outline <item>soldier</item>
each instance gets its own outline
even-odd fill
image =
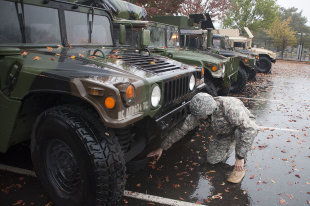
[[[226,161],[235,146],[235,162],[233,170],[227,181],[234,183],[240,183],[244,176],[245,176],[244,163],[247,153],[251,148],[253,142],[258,132],[258,126],[256,125],[254,117],[251,113],[240,100],[232,97],[217,97],[213,98],[211,95],[204,93],[199,93],[191,99],[190,106],[191,114],[187,116],[185,120],[175,127],[162,142],[161,147],[148,154],[148,157],[157,157],[157,161],[161,157],[163,150],[167,150],[176,142],[196,127],[199,126],[202,120],[206,124],[206,128],[210,130],[214,135],[214,140],[210,142],[207,157],[207,162],[211,164],[215,164]]]

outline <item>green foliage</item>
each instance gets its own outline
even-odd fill
[[[231,6],[227,13],[223,23],[225,28],[234,28],[238,29],[242,31],[244,27],[249,27],[249,29],[255,33],[261,28],[268,29],[272,24],[278,15],[279,11],[279,7],[276,4],[276,0],[255,0],[257,1],[249,0],[231,0]]]
[[[296,33],[290,26],[290,24],[292,19],[290,16],[289,18],[285,20],[281,20],[278,18],[275,20],[270,28],[271,29],[266,30],[267,35],[271,38],[273,39],[275,46],[281,47],[282,51],[282,56],[286,47],[289,46],[294,45],[297,41],[296,37]]]
[[[285,20],[291,17],[290,27],[298,33],[310,33],[310,28],[306,25],[307,23],[307,19],[306,17],[302,15],[302,11],[298,12],[298,9],[294,7],[292,7],[287,9],[283,8],[280,8],[280,16],[281,20]]]

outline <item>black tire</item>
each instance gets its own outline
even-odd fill
[[[206,83],[205,92],[207,93],[214,97],[218,96],[217,90],[214,84],[211,80],[205,79],[205,85]]]
[[[270,58],[266,57],[259,57],[258,65],[257,70],[258,72],[263,73],[269,73],[271,69],[272,65]]]
[[[251,68],[248,74],[248,81],[257,81],[256,76],[257,72],[256,68],[252,68],[252,70]]]
[[[245,89],[247,81],[247,74],[245,70],[243,69],[245,68],[239,67],[237,81],[236,81],[231,84],[230,91],[233,93],[242,93]]]
[[[248,67],[243,66],[243,68],[246,72],[247,76],[247,80],[250,81],[256,81],[256,76],[257,72],[255,66],[254,68]]]
[[[110,131],[105,127],[96,112],[80,107],[71,105],[69,106],[59,106],[48,110],[42,113],[38,118],[34,127],[32,136],[31,149],[32,160],[37,174],[42,184],[45,188],[49,196],[56,205],[77,206],[117,205],[122,197],[125,186],[125,163],[123,153],[119,144],[112,131]]]

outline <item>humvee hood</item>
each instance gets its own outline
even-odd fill
[[[185,62],[189,63],[189,64],[198,66],[202,66],[202,63],[206,61],[210,63],[217,64],[219,64],[227,61],[229,60],[225,57],[221,55],[216,54],[206,51],[196,51],[177,49],[169,49],[164,52],[165,57],[166,56],[172,58],[178,61]]]
[[[178,73],[187,72],[194,67],[172,60],[159,56],[147,55],[143,55],[135,51],[118,51],[107,48],[99,50],[81,48],[65,49],[58,50],[56,49],[46,48],[48,49],[26,50],[27,54],[26,58],[28,59],[29,67],[33,68],[35,72],[42,72],[45,74],[51,74],[72,79],[73,78],[82,78],[108,76],[122,76],[131,79],[141,80],[161,75],[175,75],[176,70]],[[93,54],[95,50],[97,53]]]

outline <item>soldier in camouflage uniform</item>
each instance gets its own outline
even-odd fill
[[[235,148],[236,157],[234,170],[228,179],[228,181],[235,183],[240,183],[245,174],[244,165],[244,160],[246,157],[247,153],[251,148],[253,142],[258,132],[258,126],[256,125],[254,117],[251,113],[240,100],[232,97],[216,97],[214,98],[208,94],[204,93],[199,93],[191,101],[190,106],[191,114],[173,130],[168,135],[163,141],[160,148],[150,153],[148,157],[155,156],[159,159],[163,150],[167,150],[176,142],[196,127],[200,125],[202,120],[206,124],[206,128],[213,132],[214,136],[214,140],[210,142],[210,143],[207,155],[207,163],[214,164],[226,161],[233,150],[234,146]]]

